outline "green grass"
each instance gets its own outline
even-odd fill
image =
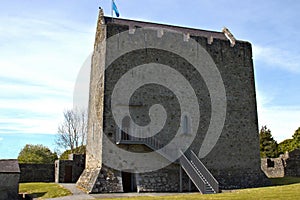
[[[26,193],[32,197],[35,198],[52,198],[64,196],[71,195],[71,192],[58,184],[54,183],[20,183],[19,186],[19,193]]]
[[[275,186],[248,189],[234,190],[232,192],[228,192],[216,194],[209,195],[193,194],[180,194],[172,196],[161,196],[155,197],[143,196],[126,198],[126,200],[152,200],[156,199],[161,200],[216,200],[229,200],[242,199],[246,200],[251,199],[255,200],[260,199],[278,199],[289,200],[300,199],[300,178],[292,177],[285,177],[283,178],[278,178],[270,179]],[[124,198],[115,198],[112,200],[124,200]]]
[[[285,177],[281,178],[272,178],[270,179],[273,185],[287,185],[291,184],[300,183],[300,177]]]
[[[289,200],[300,199],[300,177],[285,177],[283,178],[274,178],[270,179],[274,186],[268,187],[257,188],[249,189],[233,190],[232,192],[228,192],[210,195],[192,194],[175,194],[171,196],[160,196],[154,197],[146,196],[130,197],[126,197],[126,200],[152,200],[156,199],[163,200],[205,200],[203,199],[214,200],[249,199],[278,199]],[[21,183],[19,188],[20,193],[26,193],[30,195],[35,198],[52,198],[64,196],[71,195],[71,192],[57,184],[53,183]],[[124,200],[124,198],[111,198],[114,200]]]

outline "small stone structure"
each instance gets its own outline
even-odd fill
[[[167,146],[173,139],[178,129],[180,137],[188,139],[190,132],[197,135],[189,146],[189,151],[194,151],[218,182],[221,189],[231,189],[264,186],[270,183],[262,171],[260,163],[256,97],[251,43],[244,41],[236,40],[226,28],[223,32],[209,31],[168,25],[108,17],[104,17],[103,10],[100,9],[92,60],[89,96],[89,108],[86,167],[77,184],[91,193],[106,192],[129,192],[133,191],[144,192],[179,192],[191,187],[182,164],[174,162],[167,166],[156,170],[138,173],[134,160],[138,154],[153,152],[151,159],[145,163],[145,167],[153,166],[153,162],[166,163],[167,158],[156,150],[161,149],[151,146],[150,141],[156,141],[163,146]],[[126,108],[130,110],[130,116],[122,116],[121,122],[116,123],[111,108],[115,87],[120,79],[126,76],[148,81],[148,75],[132,71],[141,66],[146,72],[150,68],[158,66],[157,70],[166,69],[161,66],[168,66],[180,73],[191,86],[197,99],[197,103],[193,108],[192,112],[182,113],[177,97],[170,89],[157,84],[146,84],[137,89],[132,96],[129,102],[123,99],[112,105],[121,111]],[[146,126],[150,124],[149,110],[158,103],[166,110],[167,118],[164,126],[158,134],[147,138],[146,144],[138,143],[125,134],[124,130],[130,131],[133,125]],[[213,105],[220,105],[221,109],[226,108],[223,116],[226,120],[217,120],[215,126],[221,126],[218,137],[211,136],[214,132],[210,132],[210,141],[206,140],[210,129],[213,115],[220,116],[220,112],[216,112]],[[217,83],[215,77],[221,77],[224,88],[221,92],[212,92],[219,87],[208,88],[206,79],[214,79],[213,84]],[[216,69],[220,75],[208,73],[204,76],[195,69],[200,64],[206,70]],[[199,126],[192,131],[189,126],[200,116]],[[108,167],[105,163],[117,160],[122,164]],[[117,151],[130,152],[132,156],[121,156]],[[176,89],[183,86],[176,79],[173,84]],[[204,147],[211,146],[212,142],[213,146],[208,153],[203,153]],[[193,55],[192,62],[185,59],[183,54],[188,56]],[[194,110],[200,110],[201,115],[191,115]],[[154,48],[153,44],[161,45],[166,48]],[[213,101],[211,95],[221,95]],[[112,146],[118,150],[107,151]],[[174,152],[179,152],[180,148],[174,148]],[[126,93],[124,88],[119,94]],[[124,52],[117,58],[118,52]],[[169,79],[161,76],[160,80]],[[133,48],[129,52],[127,46]],[[138,131],[132,129],[131,134]],[[226,104],[221,104],[226,98]],[[219,140],[214,144],[213,139]],[[175,144],[181,144],[182,140]],[[136,44],[140,45],[137,49]]]
[[[291,152],[286,152],[285,154],[281,154],[279,158],[262,158],[261,161],[261,167],[267,177],[271,178],[275,178],[287,176],[300,177],[300,149],[297,149]]]
[[[83,154],[69,154],[68,159],[69,160],[56,160],[55,163],[55,182],[58,183],[75,183],[78,179],[83,171],[85,167],[85,155]]]
[[[20,183],[29,182],[54,182],[54,163],[52,164],[34,164],[24,163],[20,163],[19,165],[21,173],[20,178]]]
[[[20,175],[20,171],[18,163],[18,161],[14,159],[10,159],[12,160],[0,160],[0,200],[13,200],[18,199],[19,181]]]
[[[283,156],[282,156],[278,158],[262,158],[261,161],[261,167],[264,172],[267,176],[269,178],[271,178],[284,177],[285,173],[285,161]]]

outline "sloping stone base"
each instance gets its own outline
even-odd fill
[[[76,184],[77,186],[82,188],[88,193],[102,193],[123,192],[122,181],[120,172],[110,169],[106,167],[101,167],[103,168],[89,169],[85,169],[82,174],[78,180]]]

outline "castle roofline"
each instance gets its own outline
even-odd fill
[[[105,24],[113,23],[116,24],[129,26],[129,28],[135,28],[139,27],[143,28],[147,27],[162,28],[168,29],[180,32],[194,36],[200,36],[207,37],[207,38],[211,37],[224,40],[228,40],[224,34],[223,32],[212,31],[199,29],[186,27],[180,26],[163,24],[151,22],[147,22],[135,20],[118,18],[113,18],[108,16],[104,16]]]

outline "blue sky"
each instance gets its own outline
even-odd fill
[[[65,109],[72,108],[74,84],[80,68],[88,56],[92,52],[99,6],[103,7],[106,15],[110,15],[111,0],[9,0],[1,0],[0,25],[0,119],[0,158],[16,157],[20,149],[27,143],[42,143],[54,149],[54,143],[53,139],[59,123],[62,119],[62,113]],[[125,18],[219,31],[225,26],[229,28],[237,39],[250,41],[253,47],[259,122],[260,126],[265,124],[270,128],[275,139],[279,142],[290,137],[300,125],[300,78],[300,28],[300,1],[296,0],[246,0],[242,1],[234,0],[199,0],[195,1],[173,0],[115,0],[122,18]],[[8,149],[12,146],[16,147],[14,151]]]

